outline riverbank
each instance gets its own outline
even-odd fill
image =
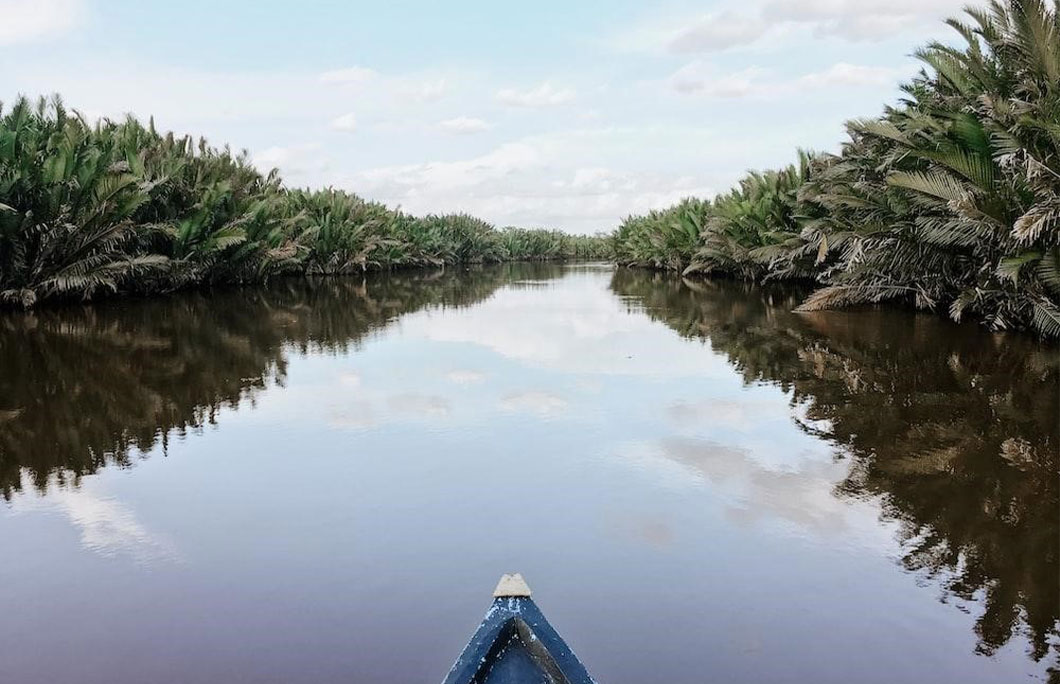
[[[557,230],[501,228],[466,214],[414,216],[341,190],[289,189],[275,170],[265,175],[252,166],[246,154],[209,146],[205,140],[161,132],[132,118],[91,123],[56,99],[32,103],[22,98],[0,117],[0,306],[28,308],[53,300],[90,299],[106,294],[157,294],[201,286],[259,283],[279,275],[349,274],[373,270],[494,262],[604,258],[608,245],[602,237],[574,236]]]
[[[804,311],[892,301],[943,313],[956,320],[969,315],[993,330],[1024,329],[1045,337],[1060,337],[1060,127],[1060,18],[1045,2],[1009,0],[990,11],[969,9],[963,18],[949,21],[965,44],[960,48],[933,42],[915,52],[925,69],[902,88],[905,97],[881,116],[848,122],[848,137],[838,154],[799,153],[798,162],[783,169],[750,173],[730,192],[711,200],[687,199],[668,209],[628,218],[613,235],[613,249],[618,263],[703,275],[723,274],[754,281],[807,279],[820,287],[798,305]]]
[[[965,22],[949,21],[966,43],[962,49],[933,42],[916,53],[926,69],[904,87],[906,98],[879,117],[849,122],[849,137],[837,155],[800,152],[798,162],[780,170],[749,173],[733,191],[710,200],[689,198],[671,208],[628,218],[611,236],[573,236],[557,230],[501,228],[466,214],[414,216],[341,190],[288,189],[275,170],[263,175],[245,156],[192,137],[163,133],[134,119],[90,123],[55,101],[17,101],[0,119],[0,307],[29,308],[48,301],[93,299],[102,295],[151,295],[198,287],[260,283],[280,275],[322,275],[474,263],[611,258],[619,264],[754,281],[803,280],[818,286],[797,308],[807,311],[891,302],[948,315],[951,319],[974,318],[993,330],[1029,330],[1041,337],[1060,338],[1060,75],[1060,18],[1043,1],[1009,1],[990,14],[969,10]]]

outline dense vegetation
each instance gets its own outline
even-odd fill
[[[709,201],[688,199],[667,210],[628,218],[612,237],[619,263],[703,274],[724,274],[752,280],[813,279],[822,286],[800,303],[802,311],[897,300],[927,309],[944,310],[955,320],[972,313],[993,329],[1032,329],[1045,336],[1060,337],[1060,9],[1046,0],[1009,0],[966,10],[968,21],[948,20],[963,42],[961,49],[934,42],[915,53],[926,66],[904,89],[904,98],[877,118],[848,123],[849,138],[838,155],[800,153],[798,163],[781,170],[747,175],[732,192]]]
[[[276,171],[264,176],[241,154],[208,146],[205,141],[161,133],[132,119],[90,123],[55,100],[31,103],[21,98],[6,113],[0,107],[0,304],[28,307],[46,299],[89,298],[102,292],[155,293],[202,285],[258,282],[280,274],[341,274],[374,269],[504,261],[603,257],[606,242],[601,238],[573,236],[557,231],[494,228],[491,224],[464,214],[416,217],[338,190],[292,190],[284,187]]]

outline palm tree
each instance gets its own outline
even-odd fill
[[[714,200],[709,220],[701,236],[701,244],[684,274],[718,272],[737,275],[751,280],[812,277],[814,260],[808,260],[800,236],[802,216],[797,194],[800,187],[809,181],[814,158],[812,153],[799,151],[799,162],[778,171],[752,172],[740,181],[738,188]]]
[[[1060,336],[1060,251],[1060,128],[1055,123],[1060,112],[1060,19],[1039,0],[1015,0],[966,11],[974,23],[948,22],[966,41],[963,50],[934,42],[916,53],[929,68],[905,87],[907,100],[880,119],[850,124],[851,141],[835,161],[838,193],[826,184],[815,193],[832,218],[832,225],[842,236],[840,263],[827,275],[828,286],[817,292],[803,305],[805,311],[906,296],[925,309],[945,303],[953,319],[972,310],[995,330],[1030,325],[1046,336]]]
[[[23,97],[0,120],[0,301],[30,307],[40,298],[78,295],[86,298],[100,290],[116,290],[127,278],[165,271],[169,261],[160,254],[138,254],[133,247],[139,235],[156,230],[158,226],[137,224],[137,210],[149,200],[151,192],[160,180],[136,171],[125,162],[121,137],[113,126],[99,123],[93,130],[78,114],[69,114],[59,100],[39,100],[35,107]]]
[[[104,291],[154,293],[201,285],[260,282],[281,274],[343,274],[375,268],[491,262],[512,258],[501,232],[485,221],[463,214],[418,218],[331,188],[318,192],[286,190],[276,170],[264,175],[252,166],[246,154],[209,146],[205,140],[159,133],[151,121],[146,126],[131,117],[119,122],[104,120],[91,125],[76,113],[70,114],[57,98],[32,105],[23,97],[5,114],[0,107],[0,305],[30,307],[43,300],[78,297],[88,299]],[[551,258],[576,254],[567,241],[549,231],[525,231],[519,258]],[[586,251],[602,253],[606,240],[600,236],[578,242]]]
[[[685,268],[685,274],[726,274],[753,280],[814,277],[822,286],[799,307],[804,311],[900,300],[921,308],[944,310],[955,320],[971,312],[992,329],[1032,328],[1044,336],[1060,337],[1060,107],[1060,9],[1041,0],[1008,0],[966,10],[968,21],[948,20],[965,43],[959,48],[934,41],[915,53],[925,68],[905,87],[903,100],[877,118],[848,123],[849,138],[838,155],[800,155],[799,163],[786,169],[748,174],[732,192],[700,206],[697,240],[684,240],[688,200],[668,210],[627,218],[614,234],[613,247],[619,263],[657,268]]]

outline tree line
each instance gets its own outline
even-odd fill
[[[104,293],[156,294],[197,286],[256,283],[284,274],[349,274],[368,270],[524,260],[588,259],[605,257],[608,242],[602,237],[568,235],[558,230],[503,228],[466,214],[415,216],[337,189],[288,189],[276,171],[264,174],[251,164],[247,154],[210,146],[205,140],[159,132],[152,121],[145,125],[134,118],[90,122],[55,98],[31,102],[22,97],[0,113],[0,305],[29,308],[47,300],[88,299]]]
[[[612,236],[615,258],[619,263],[698,274],[722,274],[755,281],[812,280],[820,286],[799,304],[800,310],[820,310],[894,300],[921,308],[943,311],[956,320],[971,314],[992,329],[1030,329],[1047,338],[1060,336],[1060,12],[1057,0],[1009,0],[965,9],[965,18],[945,22],[959,34],[961,48],[934,41],[914,53],[924,66],[916,77],[902,86],[903,98],[877,117],[847,123],[848,138],[835,155],[799,152],[797,162],[783,169],[748,173],[733,190],[711,200],[687,199],[668,209],[627,218]]]

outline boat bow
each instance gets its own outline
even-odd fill
[[[444,684],[595,684],[586,669],[540,611],[532,599],[530,590],[520,574],[503,575],[494,592],[494,601],[478,628],[445,679]]]

